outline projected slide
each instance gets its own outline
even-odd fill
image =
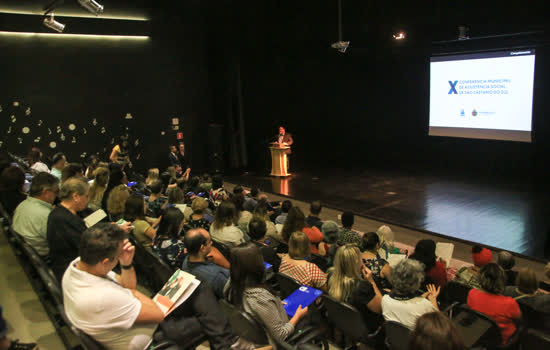
[[[535,59],[535,50],[518,50],[514,51],[489,52],[477,54],[432,57],[430,64],[430,108],[429,135],[504,140],[531,142],[533,87]]]

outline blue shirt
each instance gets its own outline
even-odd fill
[[[219,299],[223,298],[223,290],[226,283],[229,278],[229,270],[225,268],[219,266],[210,261],[198,262],[189,262],[188,257],[186,257],[182,265],[182,270],[190,273],[197,277],[200,281],[207,282],[212,288],[217,298]]]

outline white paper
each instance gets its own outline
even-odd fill
[[[436,256],[445,260],[447,264],[449,264],[452,258],[453,253],[454,249],[454,244],[450,243],[442,243],[440,242],[436,244],[436,253],[435,251]]]
[[[386,259],[391,267],[393,268],[394,267],[402,260],[408,257],[404,254],[389,254],[388,258]]]
[[[84,221],[87,228],[91,227],[106,217],[107,217],[107,215],[104,210],[100,209],[99,209],[94,212],[85,218]]]

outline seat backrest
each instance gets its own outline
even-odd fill
[[[84,346],[87,350],[106,350],[106,348],[90,336],[79,329],[77,334],[80,340]]]
[[[269,342],[263,327],[247,313],[240,310],[236,307],[225,300],[220,300],[219,304],[222,310],[228,319],[232,329],[235,334],[245,339],[258,345],[268,344]]]
[[[522,332],[521,339],[521,349],[550,349],[550,335],[546,333],[532,329],[528,329]]]
[[[496,322],[486,315],[480,312],[471,309],[466,305],[458,305],[453,310],[453,315],[452,320],[462,337],[467,349],[475,345],[491,348],[501,345],[502,340],[501,337],[500,329]]]
[[[329,263],[328,259],[318,254],[313,253],[310,258],[309,261],[314,264],[318,266],[323,272],[326,272],[329,267]]]
[[[276,276],[276,280],[278,284],[281,299],[285,299],[286,298],[295,291],[301,286],[301,284],[293,278],[287,275],[281,273],[277,273]]]
[[[161,258],[157,256],[151,251],[146,249],[132,237],[131,238],[131,242],[135,245],[134,265],[136,265],[136,272],[139,272],[138,277],[140,282],[149,285],[153,292],[159,291],[174,272],[172,268],[165,263]]]
[[[441,301],[447,304],[452,304],[453,302],[457,302],[461,304],[466,304],[468,295],[471,289],[471,287],[455,281],[451,281],[447,283],[441,292]]]
[[[229,261],[230,259],[230,253],[231,247],[228,246],[220,242],[213,240],[212,241],[212,245],[219,250],[222,255]]]
[[[384,322],[384,327],[386,338],[386,343],[387,347],[391,350],[408,350],[408,343],[411,330],[399,322],[391,321]]]
[[[522,318],[525,323],[525,327],[529,328],[546,331],[546,332],[550,331],[550,313],[539,310],[536,309],[527,302],[525,298],[517,300],[519,306],[521,310]],[[542,295],[537,297],[545,298],[548,304],[550,301],[550,295]]]
[[[323,295],[323,302],[326,308],[329,322],[336,328],[343,332],[348,337],[355,342],[359,341],[368,335],[370,332],[367,326],[366,326],[360,313],[357,309],[350,305],[341,302],[327,295]]]

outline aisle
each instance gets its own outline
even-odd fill
[[[34,291],[25,274],[6,239],[4,232],[0,232],[0,276],[0,304],[3,308],[3,316],[7,321],[9,330],[7,335],[12,339],[20,339],[21,342],[37,342],[41,350],[60,350],[65,348],[54,327],[44,309],[38,297]]]

